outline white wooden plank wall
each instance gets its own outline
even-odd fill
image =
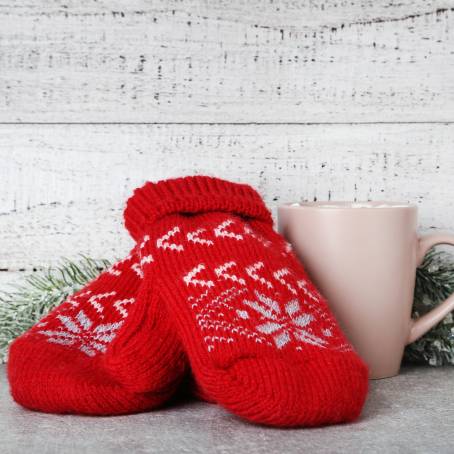
[[[61,256],[74,257],[79,253],[109,258],[123,255],[132,244],[122,228],[122,206],[133,188],[147,180],[194,173],[207,173],[255,185],[273,209],[281,202],[299,199],[397,199],[419,203],[422,230],[433,228],[454,229],[454,1],[322,0],[302,1],[222,0],[42,1],[21,0],[0,4],[0,255],[1,283],[21,271],[56,263]]]
[[[0,111],[2,121],[155,122],[264,122],[451,121],[454,111],[454,1],[317,0],[309,1],[264,0],[205,1],[201,0],[165,1],[17,1],[0,6],[2,48],[0,85],[3,101]]]

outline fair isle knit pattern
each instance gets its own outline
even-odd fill
[[[183,354],[176,339],[169,335],[163,341],[153,319],[161,312],[156,308],[157,298],[153,297],[152,283],[143,281],[143,266],[151,259],[142,253],[143,244],[139,244],[126,258],[114,265],[76,294],[70,297],[12,344],[8,365],[8,372],[12,395],[17,402],[28,408],[47,412],[97,414],[120,414],[146,410],[158,406],[172,394],[185,368]]]
[[[27,332],[24,336],[42,335],[46,337],[48,342],[63,345],[69,348],[76,348],[86,355],[92,357],[106,353],[108,345],[115,339],[119,330],[129,315],[128,306],[135,304],[138,285],[142,277],[137,271],[138,259],[137,253],[131,253],[123,260],[115,264],[106,271],[104,276],[97,279],[97,285],[102,280],[109,281],[109,286],[115,287],[115,282],[121,280],[122,275],[129,273],[132,284],[131,288],[124,288],[96,293],[90,288],[86,288],[71,296],[64,302]],[[131,271],[137,274],[135,277]]]
[[[351,347],[336,328],[335,320],[324,307],[324,303],[318,291],[308,282],[307,277],[297,280],[294,273],[286,267],[268,270],[262,260],[240,267],[235,260],[229,260],[223,263],[215,263],[209,270],[204,263],[200,263],[183,275],[182,279],[188,291],[187,303],[194,312],[194,317],[201,330],[208,333],[204,338],[208,352],[213,351],[217,342],[233,343],[243,336],[253,340],[257,343],[274,344],[279,349],[289,344],[297,351],[303,350],[303,344],[309,344],[341,351],[350,351]],[[251,235],[252,229],[245,223],[242,234],[227,230],[226,226],[234,226],[237,222],[231,218],[228,218],[212,228],[212,239],[195,242],[208,248],[215,246],[222,248],[231,247],[228,243],[230,239],[247,243],[249,238],[268,248],[272,246],[270,242],[265,243],[262,238],[256,235]],[[186,239],[176,243],[167,243],[168,239],[181,230],[179,226],[175,226],[156,240],[156,247],[172,252],[184,252],[186,248],[190,248],[194,232],[187,232]],[[281,292],[287,292],[288,300],[280,304]],[[258,281],[258,285],[251,295],[247,290],[255,285]],[[226,322],[224,312],[228,312],[232,323]],[[279,251],[284,259],[288,254],[286,249]],[[209,252],[199,249],[198,254]],[[240,306],[235,305],[235,301],[240,301]],[[164,240],[166,247],[161,247]]]
[[[180,336],[202,395],[224,406],[232,412],[253,422],[278,426],[308,426],[354,420],[360,413],[367,391],[367,370],[342,333],[323,298],[314,286],[282,237],[273,231],[271,216],[257,193],[250,187],[207,177],[189,177],[154,184],[148,183],[129,200],[125,213],[126,226],[137,241],[146,240],[144,251],[151,258],[144,269],[144,278],[156,281],[156,287]]]

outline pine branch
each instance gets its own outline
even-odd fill
[[[422,264],[417,271],[413,309],[413,317],[417,317],[426,313],[454,292],[454,256],[445,252],[438,252],[432,249],[426,256]],[[426,363],[433,366],[454,365],[454,315],[450,313],[436,326],[421,338],[406,348],[404,358],[408,362]]]
[[[42,318],[47,313],[62,302],[70,295],[81,289],[87,282],[98,276],[100,272],[111,264],[106,260],[96,260],[83,256],[75,262],[63,258],[62,265],[39,272],[27,276],[22,284],[13,286],[10,291],[0,292],[0,363],[6,361],[8,346],[15,338],[27,330]]]

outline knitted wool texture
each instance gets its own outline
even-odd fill
[[[80,291],[66,300],[27,332],[14,341],[10,348],[8,366],[8,374],[12,396],[20,404],[30,409],[58,413],[77,413],[99,415],[123,414],[151,409],[163,403],[174,391],[185,369],[186,362],[179,343],[167,325],[168,318],[156,295],[150,292],[150,283],[143,281],[144,258],[139,244],[126,259],[114,265]]]
[[[134,192],[125,209],[125,224],[134,238],[143,244],[147,259],[144,269],[145,278],[154,283],[156,292],[166,306],[187,353],[195,379],[206,397],[217,402],[232,412],[253,422],[277,426],[312,426],[354,420],[359,415],[366,397],[368,380],[367,369],[343,335],[323,298],[314,286],[282,237],[273,230],[271,216],[257,192],[250,187],[208,177],[189,177],[147,184]]]

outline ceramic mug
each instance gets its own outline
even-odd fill
[[[347,336],[359,354],[369,366],[371,378],[381,378],[393,376],[398,374],[405,346],[419,338],[454,309],[454,295],[423,316],[415,320],[411,316],[417,266],[421,263],[427,251],[436,244],[454,244],[454,235],[440,234],[417,236],[417,207],[411,204],[388,202],[368,202],[360,203],[338,202],[309,202],[283,205],[278,208],[278,228],[291,244],[307,271],[326,299]]]

